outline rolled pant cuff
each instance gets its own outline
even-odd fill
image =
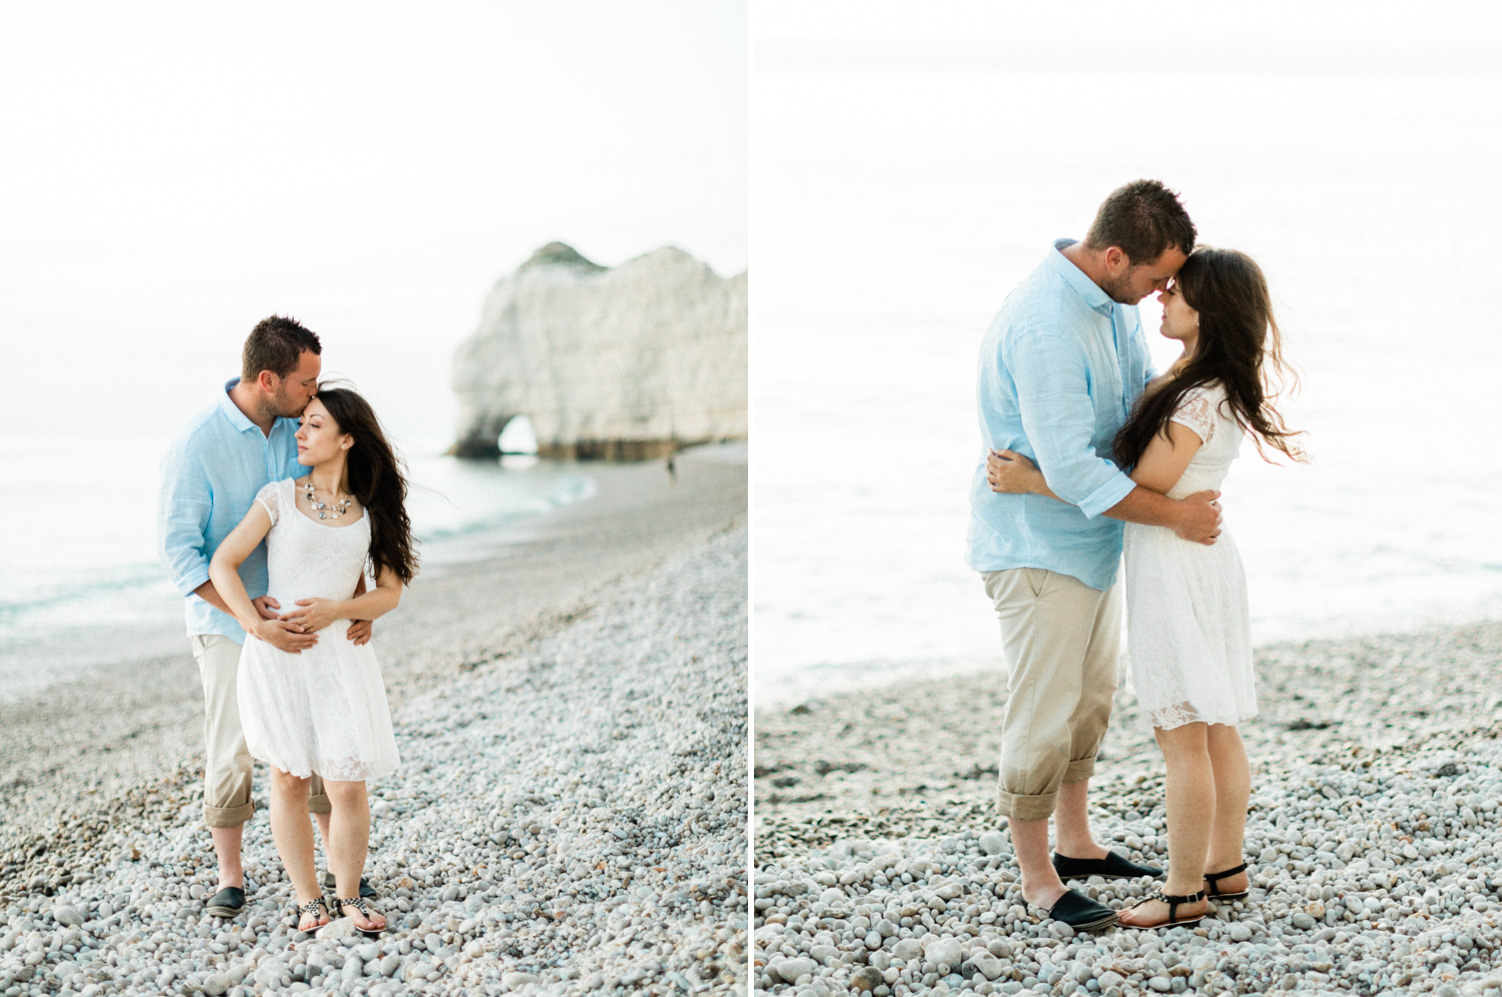
[[[1057,794],[1027,795],[1013,794],[998,788],[997,795],[997,806],[1000,813],[1010,819],[1023,821],[1044,820],[1051,816],[1055,808]]]
[[[1065,771],[1063,783],[1073,783],[1086,781],[1093,776],[1095,769],[1095,757],[1071,761]]]
[[[327,814],[331,812],[331,801],[327,795],[321,793],[314,795],[310,795],[308,809],[311,814]]]
[[[233,828],[242,826],[254,813],[254,804],[249,802],[243,805],[234,807],[216,807],[205,804],[204,811],[205,824],[212,828]]]

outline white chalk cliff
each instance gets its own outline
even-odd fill
[[[594,264],[566,245],[552,242],[495,285],[486,300],[478,330],[456,349],[452,383],[460,401],[458,439],[451,451],[462,456],[495,456],[499,433],[513,417],[524,415],[531,420],[542,456],[639,460],[665,454],[687,444],[745,438],[748,426],[747,273],[726,279],[679,249],[665,246],[610,269]]]

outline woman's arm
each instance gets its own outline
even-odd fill
[[[1194,455],[1203,444],[1201,437],[1187,426],[1178,422],[1169,422],[1167,439],[1161,434],[1155,434],[1130,475],[1137,485],[1165,495],[1180,479]]]
[[[1155,436],[1130,476],[1137,485],[1123,500],[1102,514],[1115,519],[1171,528],[1184,539],[1200,543],[1211,543],[1221,530],[1217,491],[1198,492],[1181,500],[1167,499],[1164,494],[1177,482],[1202,443],[1201,438],[1186,425],[1170,421],[1168,438]],[[987,474],[992,489],[997,492],[1037,494],[1063,501],[1049,489],[1042,473],[1026,456],[1009,450],[993,451],[988,457]]]
[[[1060,501],[1064,501],[1049,488],[1043,474],[1032,460],[1021,454],[1010,450],[993,451],[988,455],[987,468],[988,481],[993,491],[1016,494],[1036,494]]]
[[[1155,435],[1136,466],[1129,475],[1136,484],[1160,494],[1166,494],[1177,482],[1202,444],[1201,438],[1189,427],[1177,422],[1169,422],[1169,436]],[[988,481],[996,492],[1035,494],[1062,501],[1049,487],[1042,472],[1024,455],[1010,450],[992,451],[988,458]]]
[[[216,549],[209,566],[210,580],[226,608],[249,634],[289,653],[297,653],[316,644],[317,636],[290,621],[263,618],[250,598],[238,573],[239,567],[265,537],[272,525],[269,514],[259,502],[253,502],[245,517]]]
[[[345,600],[334,600],[319,598],[300,599],[296,602],[298,608],[285,616],[288,621],[302,625],[310,632],[315,632],[340,619],[357,620],[372,620],[396,608],[400,599],[402,586],[399,576],[390,568],[383,568],[377,577],[375,589]]]

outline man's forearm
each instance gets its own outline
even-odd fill
[[[1102,514],[1110,518],[1138,524],[1174,528],[1180,523],[1183,515],[1182,503],[1145,487],[1135,486],[1123,499]]]
[[[194,594],[215,608],[233,617],[235,615],[217,591],[212,581],[206,581],[194,590]]]

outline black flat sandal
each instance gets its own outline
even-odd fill
[[[1176,917],[1177,907],[1206,900],[1206,893],[1202,891],[1187,895],[1170,895],[1157,891],[1131,905],[1128,910],[1152,901],[1160,901],[1169,905],[1169,917],[1167,921],[1145,925],[1139,925],[1118,919],[1119,926],[1144,930],[1152,930],[1171,927],[1192,925],[1202,921],[1208,912],[1183,918]]]
[[[344,908],[349,907],[357,909],[366,920],[370,920],[373,914],[364,898],[358,896],[351,898],[340,899],[336,898],[334,902],[341,916],[349,916],[343,914]],[[378,938],[389,925],[389,919],[387,925],[380,928],[362,928],[355,924],[355,929],[370,938]]]
[[[1249,887],[1238,892],[1224,892],[1219,890],[1216,885],[1219,881],[1247,871],[1247,864],[1244,862],[1236,867],[1219,873],[1207,873],[1203,876],[1206,883],[1206,893],[1211,900],[1228,900],[1244,898],[1249,895]]]
[[[301,928],[301,921],[305,916],[312,915],[317,919],[321,914],[326,918],[329,912],[323,898],[319,897],[295,908],[292,924],[293,930],[310,934],[325,926],[329,921],[325,919],[324,924],[316,924],[310,928]]]

